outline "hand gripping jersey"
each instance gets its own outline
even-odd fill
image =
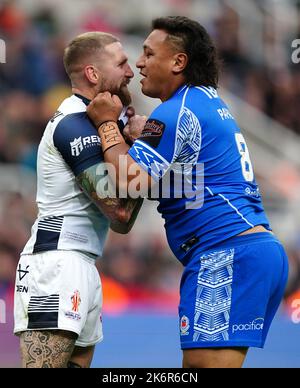
[[[86,107],[90,101],[79,95],[73,95],[62,103],[54,117],[49,122],[39,146],[37,166],[37,203],[39,211],[38,217],[32,229],[32,235],[21,254],[27,254],[55,250],[75,250],[97,256],[101,255],[109,227],[109,221],[98,209],[81,190],[74,178],[88,168],[103,161],[103,157],[100,140],[97,131],[86,114]]]
[[[191,248],[196,247],[205,250],[257,225],[261,225],[270,230],[269,224],[264,212],[259,189],[256,183],[246,142],[228,108],[218,95],[216,89],[209,87],[193,87],[183,86],[173,96],[155,109],[146,124],[141,136],[133,145],[129,151],[130,156],[146,170],[160,185],[158,210],[163,216],[169,244],[176,257],[183,262]],[[189,183],[186,190],[182,190],[182,182],[178,177],[180,172],[184,177],[184,183]],[[171,186],[170,195],[165,194],[169,186]],[[190,195],[193,191],[195,199]]]

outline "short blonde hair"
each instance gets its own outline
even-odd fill
[[[102,32],[88,32],[78,36],[70,42],[70,43],[65,49],[63,59],[64,65],[66,72],[71,79],[72,73],[77,72],[82,65],[85,60],[93,56],[97,51],[102,50],[108,45],[115,42],[119,41],[116,37],[110,34]]]

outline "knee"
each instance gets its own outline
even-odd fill
[[[201,357],[197,354],[192,353],[188,352],[190,353],[184,353],[183,358],[183,368],[194,368],[194,369],[198,368],[198,369],[207,367]]]
[[[183,355],[183,367],[186,368],[241,368],[243,364],[248,348],[217,348],[215,349],[196,349],[184,350]]]
[[[82,368],[82,366],[77,363],[70,361],[69,361],[67,365],[67,368]]]

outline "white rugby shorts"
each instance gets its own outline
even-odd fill
[[[57,250],[28,255],[22,255],[17,267],[14,306],[14,314],[15,322],[14,333],[19,334],[24,331],[31,330],[63,330],[73,332],[78,335],[76,346],[86,347],[91,346],[101,341],[103,337],[101,311],[102,313],[102,287],[99,274],[95,265],[95,261],[87,255],[76,251],[65,251]]]

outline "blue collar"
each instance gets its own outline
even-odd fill
[[[82,100],[85,105],[88,106],[91,101],[92,100],[90,100],[83,96],[79,94],[77,94],[75,93],[74,95]]]

